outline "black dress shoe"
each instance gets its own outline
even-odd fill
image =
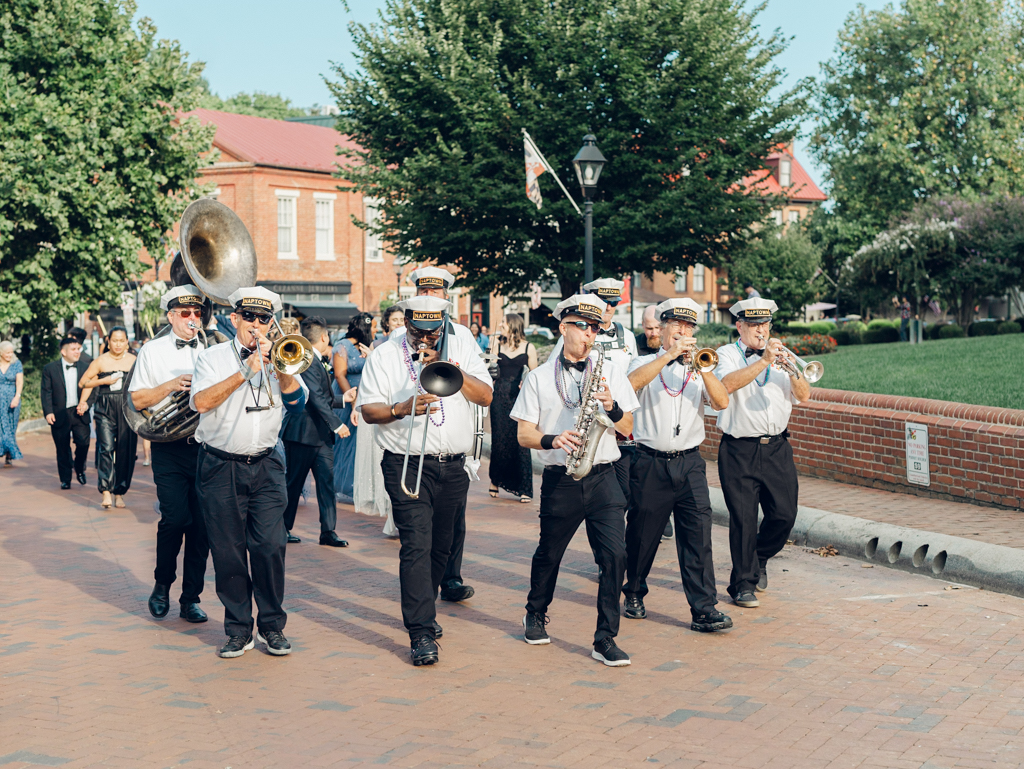
[[[643,600],[637,596],[632,595],[625,598],[623,608],[623,615],[628,618],[635,619],[645,619],[647,615]]]
[[[70,482],[61,482],[59,487],[63,490],[67,490],[71,488],[71,486]]]
[[[87,485],[87,479],[84,471],[76,474],[76,478],[81,485]]]
[[[155,618],[162,618],[166,616],[169,610],[169,586],[163,585],[156,583],[149,599],[148,606],[151,613]]]
[[[471,598],[475,593],[475,589],[471,586],[465,585],[458,582],[452,582],[440,591],[440,599],[451,602],[460,602]]]
[[[180,603],[180,617],[186,621],[192,623],[199,623],[206,622],[208,618],[207,614],[201,609],[198,603]]]
[[[287,534],[287,544],[301,543],[301,539],[293,534],[289,531]]]
[[[438,647],[435,639],[431,638],[427,635],[422,635],[411,640],[411,655],[414,666],[432,665],[438,663]]]
[[[349,543],[345,540],[340,539],[334,531],[330,531],[321,533],[318,544],[333,547],[347,547]]]

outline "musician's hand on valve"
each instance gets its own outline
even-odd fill
[[[567,430],[555,437],[551,447],[558,449],[562,449],[570,453],[577,449],[581,448],[583,444],[582,440],[577,432],[573,430]]]
[[[687,354],[689,360],[692,360],[692,356],[696,346],[696,340],[691,337],[680,337],[669,348],[665,357],[667,362],[673,360],[683,354]]]
[[[178,392],[189,391],[191,386],[192,374],[184,374],[172,380],[172,392]]]
[[[769,365],[776,363],[779,356],[783,355],[783,345],[780,339],[775,338],[771,338],[766,346],[765,351],[762,357]]]
[[[420,416],[426,414],[429,407],[431,413],[435,413],[440,410],[440,406],[430,406],[440,400],[438,396],[431,394],[422,394],[416,400],[416,416]],[[409,416],[412,412],[412,404],[413,400],[411,397],[394,409],[397,415],[404,416]]]
[[[613,407],[614,401],[609,390],[605,384],[601,384],[598,388],[594,398],[604,407],[605,411],[610,411]]]

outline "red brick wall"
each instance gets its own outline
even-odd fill
[[[976,406],[917,398],[908,398],[821,389],[813,389],[811,400],[794,408],[789,428],[797,469],[802,474],[895,491],[1013,509],[1024,509],[1024,411]],[[906,478],[905,445],[905,424],[909,421],[929,426],[930,487],[910,484]],[[715,460],[721,433],[716,429],[714,416],[705,418],[708,438],[701,450],[707,459]]]

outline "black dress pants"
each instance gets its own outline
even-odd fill
[[[66,419],[57,421],[51,428],[51,435],[55,445],[59,479],[63,483],[69,483],[72,478],[72,466],[76,475],[85,471],[91,435],[88,412],[84,415],[78,415],[76,407],[65,409]],[[74,442],[74,457],[72,461],[71,442]]]
[[[216,577],[217,594],[225,608],[225,633],[229,636],[247,636],[253,629],[252,602],[254,597],[258,609],[257,626],[261,631],[283,631],[287,617],[282,605],[285,585],[286,530],[283,516],[287,501],[284,466],[276,451],[250,464],[217,457],[200,448],[196,484],[209,539]]]
[[[434,637],[433,624],[436,618],[435,601],[447,565],[452,544],[455,521],[460,517],[464,519],[469,480],[464,468],[464,459],[442,462],[432,457],[425,458],[419,496],[414,500],[401,490],[403,456],[385,450],[381,465],[385,486],[392,503],[393,518],[400,535],[400,577],[403,620],[411,638],[422,636]],[[419,457],[411,456],[406,477],[407,488],[414,488]]]
[[[733,598],[741,592],[753,590],[759,580],[761,567],[784,547],[794,526],[797,514],[798,480],[791,447],[786,437],[778,436],[763,444],[757,439],[738,439],[724,434],[719,447],[718,466],[721,485],[730,516],[729,534],[731,555],[733,564],[728,591]],[[759,530],[757,524],[759,504],[764,514]]]
[[[457,584],[462,584],[461,570],[466,533],[466,510],[464,504],[453,522],[453,534],[451,548],[441,583],[442,588]]]
[[[334,460],[333,444],[316,446],[290,441],[283,441],[286,455],[286,482],[288,499],[284,515],[285,528],[290,532],[294,526],[299,499],[307,476],[312,469],[316,489],[321,533],[334,531],[336,526],[336,503],[333,466]]]
[[[561,559],[581,523],[585,522],[588,539],[599,570],[597,605],[598,615],[594,643],[617,635],[620,621],[620,595],[625,567],[624,522],[623,512],[625,501],[611,464],[599,464],[582,480],[576,481],[566,474],[564,466],[549,466],[544,470],[541,487],[539,543],[532,560],[531,573],[531,586],[526,607],[529,612],[545,613],[553,599]]]
[[[667,521],[674,515],[676,536],[675,541],[683,588],[694,616],[713,610],[717,602],[711,543],[712,513],[706,475],[706,463],[697,450],[672,458],[656,457],[638,449],[633,464],[631,482],[634,507],[627,512],[626,535],[626,580],[622,593],[643,598],[649,592],[646,580],[652,567]]]
[[[161,515],[157,528],[156,566],[154,576],[156,583],[169,586],[175,582],[178,555],[184,542],[181,603],[198,603],[203,589],[209,548],[205,523],[199,504],[196,482],[198,446],[191,438],[165,443],[152,442],[152,467]]]
[[[626,501],[625,507],[625,511],[628,512],[631,506],[632,501],[631,494],[631,484],[630,480],[632,464],[635,462],[636,450],[635,446],[627,446],[619,444],[620,458],[613,463],[613,465],[618,483]]]

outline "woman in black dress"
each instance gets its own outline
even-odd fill
[[[107,338],[106,351],[92,362],[81,379],[82,388],[95,388],[97,397],[93,408],[97,443],[98,488],[102,495],[102,507],[109,508],[112,504],[118,508],[126,507],[123,497],[130,486],[136,460],[137,436],[130,428],[123,414],[123,379],[134,363],[136,357],[130,353],[126,330],[119,325],[111,329]]]
[[[532,370],[538,365],[536,348],[525,339],[523,318],[517,314],[507,314],[491,338],[491,353],[497,354],[498,376],[494,383],[493,399],[489,410],[491,426],[491,453],[489,467],[490,486],[489,494],[496,499],[501,488],[519,497],[521,502],[530,502],[533,494],[531,450],[519,446],[517,423],[510,418],[510,413],[518,396],[525,368]]]

